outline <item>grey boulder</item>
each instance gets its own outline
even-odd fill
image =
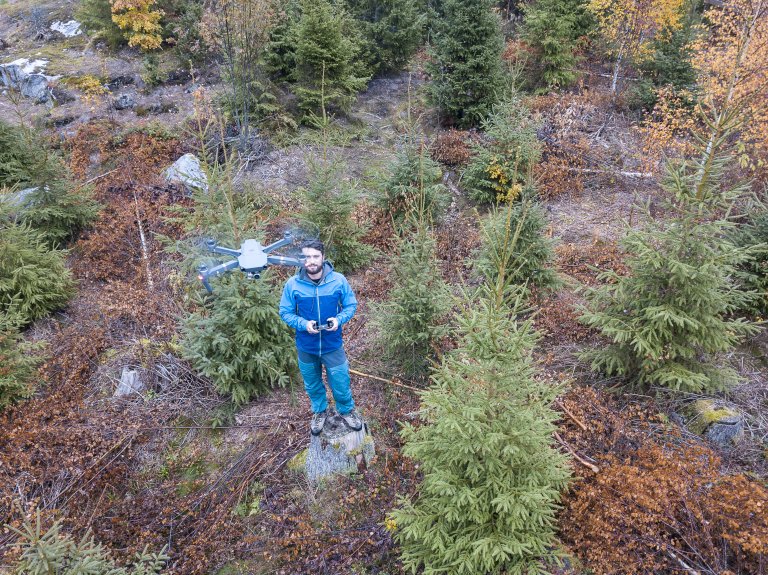
[[[201,166],[199,159],[193,154],[189,153],[182,156],[172,165],[164,171],[163,175],[168,183],[180,183],[190,192],[197,189],[207,193],[208,189],[207,177]]]

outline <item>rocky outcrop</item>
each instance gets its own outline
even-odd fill
[[[46,103],[52,101],[48,78],[44,75],[39,73],[27,73],[19,63],[11,63],[9,64],[0,64],[0,79],[5,87],[19,91],[23,96],[32,100],[36,103]]]

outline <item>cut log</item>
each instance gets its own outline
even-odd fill
[[[310,436],[310,444],[306,454],[304,469],[309,479],[314,482],[329,475],[340,473],[356,473],[364,471],[375,454],[375,445],[365,420],[361,430],[357,431],[351,430],[338,415],[334,414],[327,419],[323,430],[319,436]]]

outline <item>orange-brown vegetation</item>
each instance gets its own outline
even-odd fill
[[[466,165],[472,154],[471,145],[473,141],[477,141],[477,135],[467,131],[462,131],[454,129],[449,130],[439,133],[430,147],[430,155],[434,160],[451,167]]]
[[[699,97],[694,107],[682,105],[680,97],[666,89],[660,91],[658,104],[645,122],[642,130],[646,138],[643,154],[652,166],[658,168],[664,156],[677,156],[692,153],[691,132],[698,133],[706,149],[727,129],[731,129],[740,167],[749,170],[754,178],[764,179],[768,160],[768,107],[765,94],[768,83],[768,7],[765,3],[748,0],[734,0],[707,9],[705,19],[692,46],[692,62],[697,74]]]
[[[630,269],[624,264],[624,255],[615,242],[608,242],[598,241],[591,244],[561,244],[555,247],[555,266],[559,272],[577,280],[582,284],[591,285],[597,284],[600,273],[610,270],[620,275],[626,275]]]
[[[573,450],[599,467],[596,474],[584,466],[575,467],[579,476],[566,497],[560,520],[560,531],[564,542],[598,574],[630,574],[690,571],[721,573],[728,571],[757,574],[764,572],[768,541],[768,514],[765,510],[768,492],[764,486],[741,475],[726,475],[721,472],[719,456],[697,440],[687,437],[657,414],[652,403],[618,405],[616,401],[590,388],[579,387],[562,398],[563,405],[576,419],[564,417],[560,433]]]
[[[600,96],[588,92],[582,95],[566,96],[552,94],[535,97],[530,102],[531,109],[540,120],[542,124],[538,131],[539,138],[542,144],[542,159],[534,168],[534,176],[537,188],[542,197],[549,199],[568,194],[578,194],[583,192],[585,183],[595,175],[600,175],[606,162],[606,151],[602,148],[593,145],[594,140],[599,137],[607,120],[602,109],[605,104]]]
[[[588,285],[598,284],[598,276],[603,271],[612,270],[621,275],[626,274],[628,270],[623,261],[623,255],[615,243],[596,242],[591,244],[560,244],[555,247],[555,267],[562,277]],[[559,342],[578,342],[586,339],[595,332],[579,322],[579,305],[583,303],[580,297],[573,290],[573,286],[568,286],[555,292],[547,294],[533,294],[537,313],[534,318],[536,329],[542,332],[546,337]]]

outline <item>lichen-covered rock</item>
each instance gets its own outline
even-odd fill
[[[207,177],[201,166],[199,159],[193,154],[189,153],[182,156],[171,166],[163,173],[166,181],[173,183],[180,183],[189,190],[199,189],[207,193],[208,189]]]
[[[693,432],[703,436],[716,444],[726,447],[738,442],[743,437],[743,417],[739,412],[728,406],[722,404],[713,399],[704,399],[693,402],[686,411],[689,429]]]
[[[42,74],[30,74],[21,81],[20,90],[21,94],[38,104],[47,102],[51,100],[51,96],[49,88],[48,78]]]
[[[126,93],[122,94],[116,98],[113,103],[113,107],[117,110],[123,110],[132,108],[136,106],[135,98],[130,94]]]

